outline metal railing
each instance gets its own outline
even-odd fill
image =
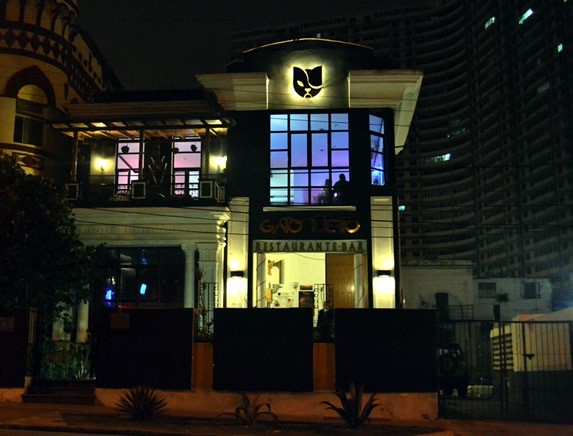
[[[439,364],[440,379],[439,411],[442,418],[523,420],[531,421],[573,422],[570,406],[573,402],[573,356],[572,351],[573,321],[519,321],[507,322],[487,321],[441,320],[439,324],[439,354],[443,355],[456,348],[460,351],[456,361]]]
[[[199,287],[197,311],[197,328],[195,337],[197,341],[204,342],[208,342],[213,340],[214,328],[214,311],[218,306],[218,292],[217,283],[211,282],[201,282]]]
[[[223,203],[225,199],[225,187],[214,180],[202,180],[196,183],[155,184],[139,180],[128,184],[104,183],[92,183],[84,185],[77,182],[65,184],[64,195],[69,201],[124,202],[147,200],[167,200],[172,199],[176,201],[185,200],[197,201],[202,200],[213,200],[218,203]]]

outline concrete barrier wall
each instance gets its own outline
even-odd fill
[[[250,399],[259,403],[270,403],[272,410],[281,421],[312,422],[335,421],[340,419],[334,411],[328,411],[321,401],[330,401],[338,406],[338,398],[332,393],[246,393]],[[206,418],[216,418],[222,413],[233,412],[240,403],[241,399],[241,393],[218,392],[212,391],[190,391],[184,392],[158,391],[168,401],[168,414]],[[381,407],[374,410],[371,415],[372,420],[398,420],[409,421],[438,419],[437,394],[429,393],[409,393],[407,394],[377,394],[376,397]],[[96,393],[97,400],[104,406],[113,408],[115,404],[124,390],[98,389]]]

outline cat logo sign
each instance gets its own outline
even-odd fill
[[[304,69],[297,67],[293,67],[293,88],[298,95],[304,98],[311,98],[316,96],[322,90],[322,66],[318,66],[312,69]]]

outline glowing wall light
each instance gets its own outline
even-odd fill
[[[227,281],[227,307],[234,308],[247,308],[247,279],[243,276],[245,275],[244,271],[231,271],[230,277]]]
[[[395,308],[395,278],[391,276],[391,270],[379,270],[373,280],[374,308]]]
[[[221,155],[217,156],[213,156],[213,163],[216,168],[220,171],[224,170],[226,168],[227,160],[227,156],[225,155]]]
[[[104,157],[100,157],[98,158],[97,158],[95,163],[97,168],[103,176],[108,169],[109,165],[109,159],[103,158]]]

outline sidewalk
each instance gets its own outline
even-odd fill
[[[219,419],[218,420],[169,414],[148,422],[132,422],[122,417],[114,410],[108,407],[52,404],[30,404],[4,401],[0,403],[0,428],[54,431],[62,431],[116,435],[175,435],[186,434],[217,435],[246,435],[268,433],[281,433],[287,435],[325,435],[351,433],[355,434],[414,435],[466,436],[483,435],[513,435],[526,436],[573,435],[573,425],[539,424],[510,422],[480,421],[440,420],[413,422],[391,421],[382,422],[378,420],[356,430],[347,429],[339,419],[327,419],[322,422],[312,422],[300,423],[279,421],[277,425],[266,422],[261,422],[250,428],[242,427],[231,420]]]

